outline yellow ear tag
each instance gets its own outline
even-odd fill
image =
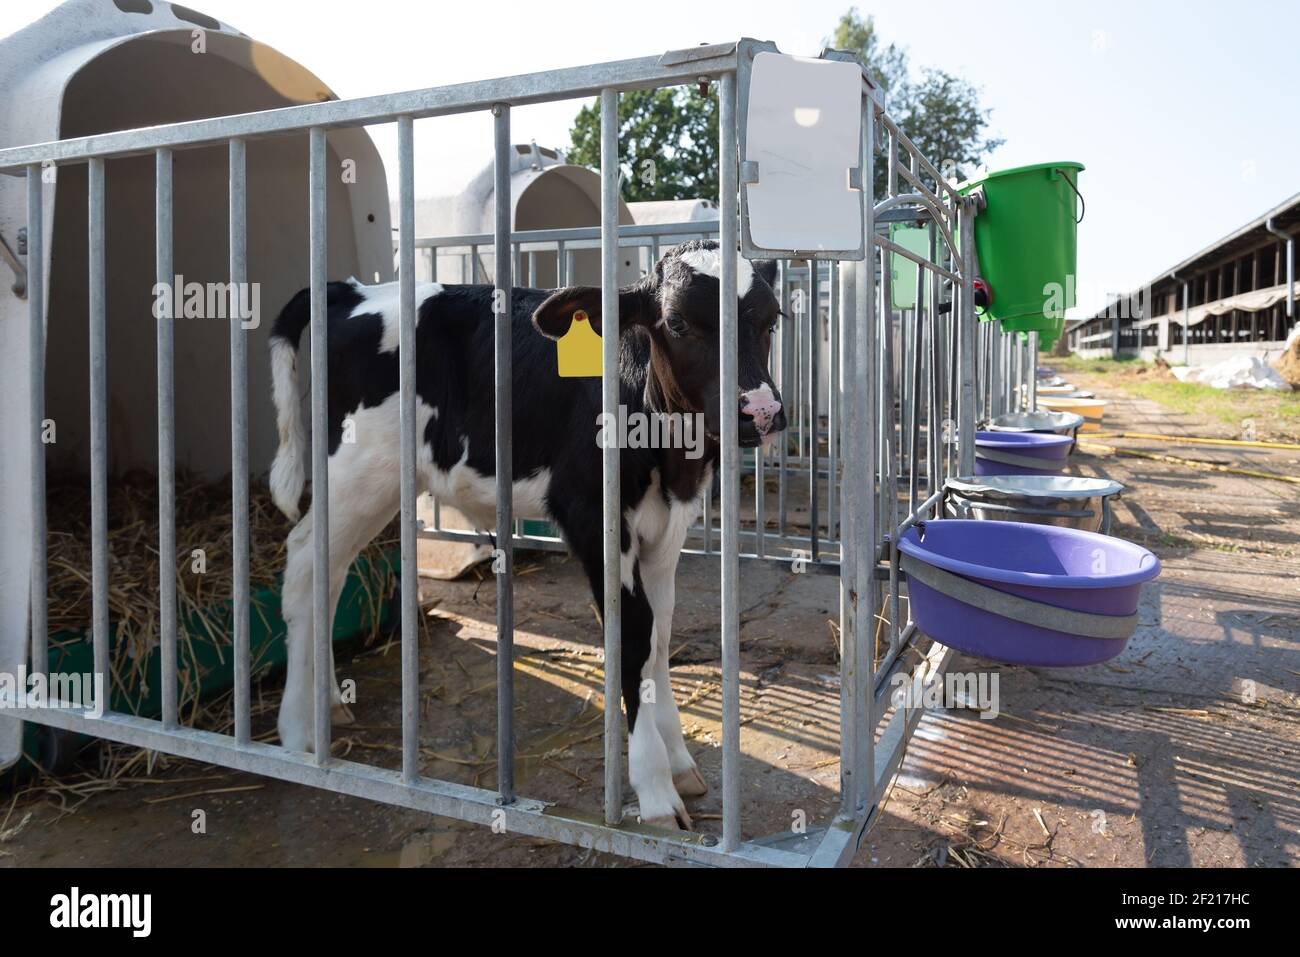
[[[568,332],[557,341],[558,375],[566,378],[585,377],[602,377],[602,337],[594,330],[586,312],[578,309],[574,315]]]

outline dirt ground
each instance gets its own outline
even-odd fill
[[[1117,506],[1115,533],[1157,551],[1165,571],[1144,593],[1139,630],[1121,657],[1104,666],[1066,670],[1009,667],[958,658],[954,669],[997,674],[1000,694],[997,718],[967,710],[927,712],[876,824],[864,839],[855,866],[1296,866],[1300,856],[1300,485],[1178,464],[1169,456],[1282,475],[1300,475],[1300,452],[1102,439],[1108,447],[1159,456],[1152,459],[1085,445],[1075,456],[1072,472],[1114,478],[1129,487]],[[40,785],[0,798],[0,866],[48,865],[403,866],[494,865],[623,866],[617,859],[284,783],[155,756],[105,785],[90,774],[58,788]],[[742,564],[742,721],[745,836],[787,832],[796,814],[824,823],[838,803],[838,681],[833,621],[838,604],[838,580]],[[599,629],[579,567],[564,556],[524,558],[516,585],[519,790],[528,795],[595,810],[601,801],[602,678]],[[424,773],[490,787],[494,783],[495,642],[493,584],[472,578],[454,583],[423,582],[426,629],[420,644]],[[689,805],[698,830],[718,831],[720,768],[716,561],[687,556],[679,571],[672,672],[689,744],[713,790]],[[399,649],[388,643],[339,666],[358,685],[357,725],[336,731],[338,754],[388,767],[398,764]],[[1104,377],[1072,373],[1071,379],[1109,397],[1106,430],[1207,435],[1207,422],[1108,390]],[[270,696],[256,713],[256,730],[269,739],[275,722]],[[194,834],[194,810],[206,811],[206,834]]]

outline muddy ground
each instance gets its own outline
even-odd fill
[[[927,712],[878,820],[854,861],[856,866],[1295,866],[1300,853],[1300,485],[1178,464],[1172,456],[1265,473],[1300,476],[1300,452],[1101,439],[1106,446],[1157,456],[1152,459],[1085,445],[1075,456],[1072,472],[1114,478],[1129,486],[1116,510],[1115,534],[1140,542],[1161,556],[1165,573],[1144,595],[1140,629],[1121,657],[1106,665],[1062,671],[1000,666],[958,658],[955,669],[997,674],[1000,696],[997,718],[967,710]],[[469,865],[621,866],[617,859],[234,772],[151,755],[108,784],[83,775],[77,790],[43,783],[0,798],[0,865],[462,866]],[[742,722],[745,836],[788,831],[796,814],[824,822],[838,804],[838,701],[836,643],[837,580],[748,563],[742,566]],[[516,586],[519,790],[530,796],[595,810],[601,802],[602,675],[598,624],[579,567],[564,556],[525,557]],[[423,582],[426,629],[420,643],[424,773],[490,787],[494,781],[494,587],[473,577],[453,583]],[[698,830],[718,831],[720,767],[716,560],[687,556],[680,569],[672,672],[689,744],[713,790],[689,805]],[[388,643],[339,666],[358,685],[357,725],[336,731],[338,754],[389,767],[398,764],[399,649]],[[1171,414],[1151,402],[1112,394],[1106,429],[1198,436],[1212,431],[1194,416]],[[255,729],[269,740],[274,726],[274,688],[267,687]],[[1073,380],[1107,395],[1105,379],[1078,374]],[[191,830],[196,808],[206,812],[206,834]]]

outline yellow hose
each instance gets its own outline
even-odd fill
[[[1090,437],[1095,438],[1130,439],[1160,441],[1182,444],[1300,451],[1300,444],[1211,438],[1190,436],[1177,436],[1153,433],[1127,432],[1118,433],[1095,433]]]
[[[1300,485],[1300,477],[1284,475],[1194,460],[1190,460],[1177,457],[1114,447],[1105,444],[1080,441],[1078,445],[1081,450],[1089,452],[1100,452],[1172,463],[1189,467],[1256,478],[1280,481]]]

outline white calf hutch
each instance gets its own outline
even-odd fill
[[[0,43],[0,78],[8,103],[0,118],[0,147],[98,136],[117,131],[337,99],[319,77],[279,52],[201,14],[163,2],[72,0]],[[230,263],[227,191],[230,185],[227,145],[214,142],[205,147],[157,155],[137,152],[105,158],[99,265],[113,278],[102,290],[101,308],[113,348],[108,356],[105,429],[108,475],[159,468],[155,377],[140,374],[161,330],[169,341],[174,369],[174,467],[214,479],[231,471],[230,453],[214,436],[231,434],[231,405],[212,398],[229,394],[230,329],[222,320],[154,324],[152,287],[158,274],[153,233],[156,164],[170,167],[169,276],[225,280]],[[88,293],[87,163],[45,166],[37,215],[29,216],[27,184],[13,176],[0,176],[0,238],[19,253],[22,281],[0,283],[0,423],[8,436],[26,435],[32,415],[28,368],[42,348],[27,321],[29,309],[45,307],[45,368],[51,371],[43,415],[57,424],[57,442],[42,446],[49,475],[86,475],[92,467],[86,317]],[[243,241],[249,280],[258,283],[262,311],[271,315],[308,280],[307,173],[308,136],[302,132],[247,142]],[[334,169],[345,158],[355,163],[355,184],[330,176],[327,201],[334,227],[328,261],[329,274],[385,281],[393,276],[386,179],[381,159],[363,128],[331,133],[328,158]],[[14,439],[0,455],[0,507],[8,517],[0,552],[0,672],[12,674],[25,657],[32,504],[29,444]],[[265,327],[238,338],[248,366],[247,413],[255,421],[273,419]],[[265,472],[274,452],[274,433],[251,431],[246,456],[252,473]],[[0,767],[18,757],[17,723],[0,721]]]
[[[791,151],[816,150],[844,163],[828,178],[835,231],[809,230],[782,246],[782,216],[760,192],[787,170],[759,147],[774,127],[753,85],[774,45],[746,39],[636,59],[339,102],[299,67],[220,24],[208,29],[209,68],[213,119],[187,113],[173,74],[174,104],[144,100],[152,64],[188,54],[191,27],[158,2],[149,15],[78,1],[8,41],[22,51],[48,28],[66,45],[14,90],[15,103],[49,103],[3,135],[0,164],[0,231],[9,243],[25,228],[23,298],[3,289],[3,412],[13,452],[0,457],[0,492],[6,514],[0,671],[45,662],[45,470],[81,469],[93,494],[93,644],[97,672],[108,663],[110,566],[105,532],[108,477],[134,464],[158,468],[161,554],[175,549],[168,493],[178,466],[235,474],[235,722],[229,735],[185,726],[176,713],[176,625],[164,595],[161,627],[163,706],[159,720],[61,707],[23,713],[25,720],[307,785],[649,861],[768,866],[839,865],[853,858],[922,712],[889,707],[887,679],[906,665],[939,676],[953,652],[923,636],[902,607],[907,585],[892,543],[917,522],[937,517],[945,478],[973,472],[975,419],[986,406],[1012,407],[977,379],[972,228],[980,197],[962,197],[899,131],[857,60],[829,51],[816,61],[779,60],[806,70],[854,70],[847,116],[842,78],[823,104],[813,82],[787,130]],[[789,441],[770,454],[739,449],[735,420],[723,415],[717,501],[693,533],[690,548],[718,556],[721,588],[722,820],[718,835],[668,831],[625,819],[621,760],[618,448],[604,451],[605,608],[604,810],[563,808],[514,791],[512,551],[519,546],[556,547],[554,539],[516,527],[511,511],[509,307],[496,317],[497,543],[504,546],[497,584],[499,788],[492,790],[428,778],[419,772],[414,352],[417,257],[429,268],[429,250],[482,246],[497,289],[564,282],[565,253],[582,253],[573,270],[598,265],[606,316],[617,315],[618,280],[679,238],[716,234],[722,248],[784,261],[780,291],[788,313],[772,365],[790,409]],[[260,281],[267,314],[310,283],[312,495],[326,495],[325,281],[354,274],[368,282],[392,277],[385,177],[362,125],[398,125],[397,273],[400,291],[402,768],[389,770],[330,755],[329,668],[315,668],[314,755],[252,740],[248,649],[247,478],[264,473],[271,449],[263,330],[244,331],[237,317],[206,326],[149,316],[149,288],[179,273],[238,283]],[[810,572],[840,577],[840,810],[799,834],[749,835],[741,818],[738,577],[741,561],[791,562],[798,556]],[[720,95],[720,204],[707,220],[637,223],[617,195],[615,122],[620,91],[708,82]],[[413,188],[415,120],[489,110],[496,122],[492,174],[473,189],[454,232],[420,237]],[[603,122],[601,175],[537,157],[511,142],[511,107],[599,95]],[[562,178],[599,213],[599,222],[538,229],[523,217],[532,187],[511,188],[519,178]],[[757,501],[742,521],[740,477],[808,489],[811,527],[795,531]],[[316,527],[313,605],[316,662],[328,662],[327,528]],[[882,255],[919,262],[915,306],[894,314]],[[720,256],[720,344],[737,342],[736,258]],[[605,320],[604,411],[617,407],[617,321]],[[890,242],[889,222],[921,223],[930,233],[929,257]],[[79,105],[76,95],[106,94],[112,81],[137,85],[111,115]],[[823,110],[850,156],[809,135],[804,109]],[[368,190],[340,189],[334,171],[346,156],[368,165]],[[0,710],[0,761],[12,761],[21,721]],[[721,393],[737,392],[735,347],[721,350]],[[114,55],[132,57],[132,69],[101,75],[89,90],[81,81]],[[59,408],[58,451],[41,442],[41,422]],[[270,60],[281,65],[276,89],[246,68]],[[827,349],[814,347],[806,303],[815,303]],[[1032,355],[1013,364],[1022,384],[1033,383]],[[885,195],[873,195],[877,163],[887,167]],[[877,608],[889,620],[876,655]],[[195,384],[207,383],[206,405],[191,398]],[[130,361],[159,372],[131,377]],[[428,528],[426,535],[486,537]]]

